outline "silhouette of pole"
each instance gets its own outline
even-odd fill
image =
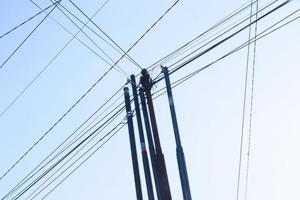
[[[158,200],[162,200],[161,198],[160,189],[159,178],[157,170],[157,165],[155,151],[151,129],[150,122],[148,114],[144,92],[142,88],[141,89],[140,87],[139,92],[141,103],[142,109],[146,132],[149,148],[151,162],[153,175],[154,177],[156,191]]]
[[[138,163],[136,147],[134,132],[134,129],[132,117],[131,105],[129,91],[128,87],[125,87],[124,90],[124,97],[125,101],[126,113],[128,128],[130,144],[131,149],[131,153],[133,168],[135,184],[137,200],[143,200],[142,193],[140,177]]]
[[[190,189],[188,176],[185,159],[184,152],[182,147],[181,142],[179,131],[176,114],[173,96],[170,81],[168,69],[167,67],[162,67],[162,71],[164,74],[169,104],[172,121],[174,132],[176,144],[176,150],[177,160],[179,171],[183,196],[184,200],[192,200]]]
[[[153,102],[151,92],[152,85],[149,74],[148,73],[146,69],[143,69],[141,73],[142,73],[141,80],[140,80],[146,95],[151,123],[152,127],[152,131],[156,149],[155,148],[156,152],[157,172],[159,177],[160,190],[161,198],[163,200],[170,200],[172,199],[170,189],[166,167],[163,153],[161,147],[158,130],[156,120]]]
[[[133,75],[131,75],[131,82],[133,95],[134,103],[135,107],[136,117],[138,128],[140,141],[142,156],[144,171],[147,189],[148,197],[149,200],[154,200],[154,196],[152,182],[150,170],[149,163],[146,146],[145,143],[144,133],[142,123],[140,109],[136,83],[135,76]]]

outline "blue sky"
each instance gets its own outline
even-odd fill
[[[299,171],[300,163],[297,154],[300,149],[298,144],[300,127],[299,122],[300,116],[299,73],[300,31],[299,20],[257,42],[253,120],[250,161],[248,199],[259,200],[265,199],[280,200],[284,199],[295,200],[300,198],[297,186],[300,175]],[[245,73],[247,51],[244,49],[225,59],[176,88],[174,94],[177,116],[187,163],[193,199],[228,200],[235,198],[238,166]],[[2,174],[95,82],[109,67],[75,39],[26,92],[0,119],[0,155],[1,159],[0,174]],[[135,194],[127,129],[126,126],[65,182],[47,198],[49,199],[135,199]],[[205,2],[193,0],[180,2],[174,8],[129,54],[145,68],[201,33],[238,7],[247,2],[234,0]],[[0,71],[0,112],[10,103],[65,44],[72,37],[54,22],[48,18],[5,66]],[[125,83],[126,78],[113,69],[106,78],[27,156],[0,182],[0,195],[2,196],[34,167],[118,89]],[[111,0],[93,20],[124,49],[128,49],[174,1],[140,1],[136,0],[124,1]],[[173,199],[182,199],[176,160],[175,144],[166,95],[155,100],[156,112],[163,150],[165,155]],[[1,34],[39,11],[29,0],[3,0],[0,4]],[[217,49],[195,61],[171,77],[172,81],[205,65],[247,40],[249,31],[244,31],[236,37],[222,45]],[[2,62],[44,16],[42,15],[0,40],[0,62]],[[293,1],[282,9],[258,23],[258,32],[300,7],[299,1]],[[104,1],[84,0],[73,1],[90,16],[101,6]],[[78,30],[56,9],[51,15],[74,33]],[[138,68],[124,60],[118,65],[129,74],[139,74]],[[119,55],[115,53],[89,31],[84,29],[102,47],[116,60]],[[245,168],[246,152],[243,152],[243,160],[241,186],[241,199],[244,199],[245,183]],[[245,127],[245,145],[248,141],[247,136],[249,123],[249,92],[247,100]],[[61,2],[85,21],[87,20],[66,0]],[[103,132],[107,131],[124,118],[125,113]],[[36,0],[41,7],[46,7],[50,2]],[[83,35],[79,34],[81,39],[97,50]],[[270,1],[260,1],[261,7]],[[248,11],[239,17],[249,15]],[[163,86],[162,82],[157,87]]]

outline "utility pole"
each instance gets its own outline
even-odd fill
[[[149,74],[148,73],[146,69],[143,69],[141,73],[142,75],[140,80],[146,95],[151,123],[152,127],[152,131],[156,149],[156,154],[157,170],[159,178],[160,189],[161,199],[164,200],[170,200],[172,199],[170,189],[167,172],[163,153],[161,147],[158,130],[156,120],[153,102],[151,92],[152,85]]]
[[[131,75],[131,81],[133,96],[136,114],[136,118],[138,127],[140,141],[142,156],[144,171],[147,189],[148,197],[149,200],[154,200],[154,196],[152,182],[149,164],[146,146],[145,143],[144,133],[142,123],[140,110],[139,101],[138,97],[137,90],[136,80],[134,75]]]
[[[142,88],[141,89],[140,87],[139,92],[141,103],[143,114],[144,121],[145,125],[146,133],[149,147],[152,170],[154,178],[157,196],[157,198],[158,200],[162,200],[161,195],[160,183],[158,174],[157,169],[157,164],[156,160],[155,149],[153,141],[150,123],[148,112],[146,104],[145,96],[144,92]]]
[[[192,200],[190,189],[188,176],[185,159],[184,152],[182,147],[181,142],[179,131],[176,114],[175,109],[174,101],[170,81],[168,69],[167,67],[162,67],[162,71],[164,75],[165,79],[166,86],[169,103],[170,110],[172,121],[174,132],[176,144],[176,150],[177,160],[179,171],[183,196],[184,200]]]
[[[131,149],[131,153],[133,168],[135,183],[137,200],[143,200],[142,193],[140,177],[139,170],[137,155],[135,139],[134,133],[134,129],[132,117],[131,103],[130,98],[129,91],[128,87],[125,87],[124,90],[124,97],[125,101],[126,113],[128,127],[130,144]]]

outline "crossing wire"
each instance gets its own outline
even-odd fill
[[[124,53],[126,53],[112,38],[97,25],[94,21],[89,18],[90,17],[72,1],[70,1],[73,6],[83,14],[86,18],[90,20],[93,25],[103,34],[118,48],[116,48],[112,45],[109,42],[99,35],[99,34],[89,27],[88,28],[100,38],[105,42],[112,47],[122,55],[123,54],[125,54],[127,59],[140,69],[142,69],[142,68],[130,55],[126,54]],[[82,21],[66,8],[62,5],[60,6],[65,9],[68,12],[80,22],[82,23]]]
[[[44,199],[60,185],[64,181],[80,167],[83,163],[87,161],[90,157],[89,157],[82,162],[81,162],[79,166],[78,166],[62,180],[41,199]],[[200,72],[198,69],[197,73],[190,74],[193,76],[188,76],[180,79],[172,83],[172,88],[174,88],[183,83]],[[294,21],[300,18],[300,16],[297,16],[299,17],[293,19],[277,28],[267,33],[256,39],[256,38],[250,43],[258,41],[257,40],[262,38],[285,26]],[[242,45],[234,50],[229,53],[231,54],[227,54],[221,58],[223,59],[229,55],[230,55],[238,51],[247,46],[248,42],[248,41]],[[159,94],[155,97],[153,98],[155,99],[164,94],[167,91],[165,91]],[[262,33],[270,29],[279,23],[278,21],[277,23],[273,25],[264,31]],[[98,150],[99,150],[100,147],[92,153],[92,155]],[[218,59],[217,62],[221,60],[222,59]],[[203,67],[201,71],[204,69]],[[215,61],[213,64],[216,63]],[[109,138],[110,139],[113,135]],[[282,21],[281,19],[280,22]],[[103,146],[102,144],[101,147]],[[294,12],[293,14],[295,14]],[[164,87],[163,89],[165,89]],[[157,91],[156,93],[158,93]]]
[[[96,52],[87,45],[77,38],[77,36],[80,32],[85,26],[84,24],[74,36],[71,32],[69,32],[72,36],[72,38],[64,45],[62,49],[60,49],[45,67],[29,82],[26,86],[6,107],[0,114],[0,118],[4,116],[4,115],[25,93],[31,86],[48,68],[56,59],[70,44],[74,39],[76,39],[84,45],[99,57],[102,59],[102,57]],[[109,0],[107,0],[107,1],[103,3],[99,9],[95,12],[92,18],[98,13],[99,13]],[[36,3],[31,0],[28,1],[32,2],[32,3],[40,8]],[[61,25],[57,20],[56,22],[62,27],[67,31],[69,31]],[[50,17],[51,17],[51,15],[47,16]],[[56,19],[51,18],[54,20]],[[88,23],[87,21],[86,25]],[[1,177],[0,179],[1,181]]]
[[[204,50],[187,60],[175,67],[176,68],[169,72],[171,74],[175,72],[188,64],[192,62],[198,58],[214,49],[228,40],[235,36],[241,32],[246,29],[253,24],[274,12],[284,6],[290,2],[290,0],[287,0],[282,3],[266,13],[250,24],[247,25],[220,41],[208,48]],[[159,77],[161,78],[156,78],[158,79],[154,82],[157,82],[163,79],[163,77]],[[192,51],[191,55],[193,53]],[[181,60],[183,60],[182,58]]]
[[[31,17],[27,19],[18,25],[8,31],[2,35],[1,34],[0,39],[11,33],[17,29],[24,25],[28,22],[32,20],[36,17],[40,15],[42,13],[46,11],[50,8],[55,5],[54,3],[52,4],[47,7],[43,9],[40,9],[42,10]]]
[[[246,106],[247,95],[248,81],[249,66],[250,54],[250,49],[251,45],[250,45],[252,30],[252,26],[249,26],[248,41],[247,55],[246,64],[245,77],[244,86],[243,103],[242,112],[241,129],[240,142],[239,153],[238,170],[237,181],[236,200],[238,200],[239,199],[240,189],[241,174],[242,160],[243,149],[244,137],[245,116]],[[254,6],[251,6],[250,13],[250,17],[249,21],[250,25],[252,23],[253,7]],[[256,12],[256,16],[257,18],[257,14]],[[255,24],[257,25],[257,21]]]
[[[80,31],[78,31],[65,45],[50,61],[35,77],[22,91],[9,105],[0,115],[1,118],[10,108],[27,90],[27,89],[31,87],[31,86],[41,75],[54,61],[64,50],[73,40],[76,36],[76,35],[80,33]],[[0,177],[0,181],[20,162],[41,140],[61,121],[75,106],[73,107],[73,106],[65,113],[64,114],[49,130],[45,132],[43,136],[32,145],[16,162]],[[102,9],[105,4],[104,4],[95,12],[94,16],[95,15]],[[49,16],[50,12],[49,13],[45,16]],[[80,28],[84,28],[84,25],[83,27]]]
[[[107,61],[101,56],[93,51],[96,55],[110,66],[112,66],[115,61],[95,42],[90,36],[81,29],[80,28],[58,5],[58,10],[62,12],[64,16],[65,15],[80,31],[81,32],[94,44],[97,48],[98,49],[111,61],[111,63]],[[126,79],[130,77],[129,76],[122,68],[117,65],[115,65],[114,69],[122,75],[125,76]],[[86,26],[84,27],[87,27],[87,23],[89,23],[91,19],[90,19],[85,23],[82,24]],[[52,2],[53,2],[53,0],[49,0]],[[107,3],[106,1],[105,4]]]
[[[163,17],[180,1],[178,0],[162,14],[141,36],[117,61],[89,88],[70,108],[47,130],[28,150],[5,172],[4,175],[1,176],[0,180],[4,178],[29,152],[31,152],[33,148],[37,145],[58,125],[72,110],[75,107],[85,98],[88,93],[92,91],[111,70],[138,44],[150,30],[154,28],[157,23],[162,20]]]
[[[61,1],[62,0],[57,0],[59,1],[55,1],[54,6],[50,11],[38,24],[26,37],[17,47],[8,57],[0,66],[0,69],[4,68],[3,67],[13,56],[22,46],[29,38],[37,29],[42,23],[46,20],[50,13],[52,13],[57,6],[58,6]],[[1,177],[0,179],[1,181]]]
[[[188,47],[187,47],[180,52],[177,53],[176,56],[173,56],[162,63],[162,65],[165,65],[165,63],[175,59],[176,58],[182,55],[192,49],[209,40],[210,38],[211,40],[195,50],[193,51],[195,52],[213,42],[219,38],[232,30],[245,22],[249,19],[248,15],[244,18],[240,19],[237,21],[222,29],[216,33],[200,41],[195,41],[196,44],[191,45]],[[264,8],[259,11],[256,12],[263,12],[262,11],[278,1],[279,0],[276,0],[272,2],[265,6],[264,7]],[[253,2],[249,5],[253,5],[255,3]],[[171,65],[174,65],[178,62],[176,62]],[[214,39],[211,39],[212,37]],[[252,15],[253,16],[256,14]],[[220,33],[222,34],[219,34]],[[216,36],[217,35],[219,36]],[[217,37],[214,37],[215,36]]]
[[[178,81],[175,82],[177,82],[176,86],[187,80],[193,76],[194,76],[201,71],[202,71],[213,64],[223,59],[229,55],[230,55],[240,50],[248,45],[248,41],[238,47],[227,54],[226,54],[214,62],[210,64],[205,67],[201,68],[201,69],[194,72],[189,75]],[[283,27],[300,18],[300,16],[297,17],[280,26],[269,32],[268,32],[260,37],[255,39],[254,41],[251,41],[251,43],[256,41],[266,36]],[[293,15],[299,11],[299,9],[297,10],[288,16],[278,22],[274,24],[270,27],[269,28],[264,30],[264,31],[257,35],[258,36],[262,34],[272,28],[279,24],[283,21],[289,17]]]
[[[51,162],[55,159],[63,152],[69,147],[81,138],[83,136],[78,137],[78,135],[82,133],[84,131],[96,120],[110,107],[114,104],[109,105],[107,109],[106,109],[96,118],[84,129],[77,135],[75,136],[76,140],[74,140],[69,143],[60,151],[55,155],[46,163],[44,162],[46,161],[60,148],[71,138],[73,137],[75,133],[79,130],[93,117],[109,103],[121,90],[122,92],[122,87],[116,92],[103,104],[91,115],[74,131],[62,142],[45,158],[31,171],[15,186],[3,197],[3,199],[9,196],[10,195],[22,186],[32,178],[43,169]],[[108,115],[105,115],[100,121],[100,122],[105,119]],[[40,169],[39,167],[44,163],[45,163]],[[91,127],[95,127],[95,125]],[[117,100],[119,99],[118,97]]]
[[[21,181],[20,181],[18,185],[13,188],[8,195],[15,190],[18,189],[21,183],[24,184],[24,180],[28,181],[31,178],[42,169],[46,166],[45,165],[36,172],[31,176],[30,175],[43,163],[59,148],[71,137],[72,137],[75,132],[80,128],[81,128],[81,126],[87,122],[87,120],[74,132],[60,145],[49,155],[33,170]],[[215,25],[219,25],[223,23],[229,19],[229,17],[234,17],[232,16],[236,15],[243,10],[248,7],[250,6],[248,4],[247,7],[240,7],[242,8],[235,10],[238,12],[233,12]],[[199,36],[203,35],[213,29],[214,25],[212,28],[206,31]],[[194,38],[193,40],[188,43],[182,47],[188,46],[186,45],[188,44],[195,40]],[[154,64],[156,64],[162,60],[161,58],[159,61]],[[97,111],[88,119],[89,120]],[[48,161],[46,165],[49,163]],[[182,48],[181,46],[180,50]],[[154,65],[153,63],[152,67]],[[122,88],[123,87],[119,88],[122,89]],[[92,124],[94,122],[93,120]],[[171,55],[170,53],[169,55]]]
[[[203,32],[193,39],[186,43],[182,46],[175,50],[170,53],[157,61],[151,65],[146,69],[151,70],[152,70],[155,68],[160,67],[160,65],[175,54],[176,54],[180,51],[181,51],[190,45],[204,36],[208,34],[217,28],[221,26],[225,23],[241,13],[245,10],[250,6],[253,4],[251,4],[245,5],[248,3],[245,3],[245,4],[241,6],[234,11],[229,14],[218,22]]]

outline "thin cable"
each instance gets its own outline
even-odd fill
[[[164,61],[179,51],[180,51],[188,46],[197,40],[208,34],[210,32],[222,25],[224,23],[231,19],[235,16],[239,14],[249,7],[252,4],[246,5],[248,6],[243,7],[245,4],[244,5],[234,11],[228,15],[211,27],[209,28],[205,31],[193,39],[177,49],[173,51],[166,56],[157,61],[151,65],[147,68],[148,70],[154,68],[156,68],[160,66],[160,63]]]
[[[250,156],[251,146],[252,127],[253,109],[254,91],[255,73],[256,55],[256,48],[257,48],[256,44],[257,30],[258,25],[256,22],[255,26],[254,41],[253,57],[252,68],[251,90],[250,107],[249,125],[248,136],[248,143],[247,156],[246,171],[245,190],[245,200],[247,200],[248,196],[248,191],[249,173]],[[256,6],[256,10],[258,10],[259,6],[257,1]],[[258,18],[257,14],[256,16],[256,20]]]
[[[93,53],[101,59],[103,59],[102,56],[101,56],[85,43],[76,36],[78,35],[75,35],[64,26],[61,23],[51,16],[49,16],[51,20],[52,20],[57,24],[69,34],[73,37],[75,36],[75,39],[83,45]],[[41,10],[43,9],[36,3],[32,0],[28,0],[38,8]],[[111,0],[106,0],[101,6],[101,10],[109,1]],[[81,30],[81,28],[78,29],[82,31],[84,30]],[[47,12],[44,13],[47,14]],[[86,26],[88,26],[87,23]],[[103,61],[106,62],[106,61],[107,60]],[[83,25],[85,24],[84,22]],[[110,63],[109,65],[111,65]]]
[[[232,27],[228,30],[219,35],[203,45],[198,48],[192,52],[182,58],[174,63],[169,67],[171,67],[177,64],[183,60],[187,58],[194,53],[198,51],[212,42],[229,32],[233,29],[238,27],[238,26],[242,24],[255,15],[256,14],[254,14],[249,17],[248,17]],[[259,12],[261,12],[269,7],[278,1],[279,0],[274,0],[276,1],[273,1],[261,9]],[[260,18],[261,19],[271,13],[273,12],[271,11],[268,13],[267,13]],[[242,31],[248,28],[248,26],[247,26],[243,28],[245,29],[240,30]],[[225,38],[224,40],[219,43],[221,43],[225,42],[227,39]],[[217,42],[216,46],[220,45]],[[229,39],[232,37],[230,36],[227,38]],[[281,5],[277,7],[278,8],[280,8]],[[276,7],[275,9],[272,11],[275,11]],[[235,33],[238,34],[239,32]]]
[[[289,18],[293,15],[300,11],[300,9],[298,9],[293,12],[275,23],[261,32],[262,33],[257,34],[256,39],[252,38],[250,43],[252,44],[252,43],[256,42],[261,39],[284,27],[297,20],[300,19],[300,16],[298,16],[283,24],[272,30],[271,29],[283,22],[285,20]],[[179,84],[188,80],[196,75],[201,72],[205,70],[218,62],[231,55],[235,53],[248,46],[248,39],[247,41],[235,48],[226,54],[220,57],[216,60],[193,72],[183,77],[176,81]],[[160,79],[156,80],[154,78],[154,82],[156,83],[160,81]]]
[[[52,4],[47,7],[43,9],[42,10],[31,17],[27,19],[18,25],[8,31],[2,35],[1,34],[0,39],[11,33],[28,22],[32,20],[36,17],[40,15],[40,14],[44,12],[56,4],[54,3]]]
[[[256,22],[260,20],[274,12],[284,6],[291,1],[289,0],[287,0],[270,11],[266,13],[250,24],[245,26],[234,33],[225,38],[217,43],[210,47],[205,50],[202,51],[188,60],[187,60],[180,64],[174,69],[171,72],[170,70],[170,74],[174,73],[175,72],[188,64],[192,62],[201,56],[207,53],[220,45],[236,35],[244,30]],[[155,81],[159,81],[163,79],[163,77],[159,78]]]
[[[187,46],[186,46],[180,50],[179,51],[163,61],[160,65],[164,65],[168,62],[181,55],[185,52],[192,48],[188,46],[192,46],[194,47],[198,45],[192,45],[195,43],[199,43],[200,40],[200,43],[200,44],[217,34],[227,29],[225,28],[223,29],[217,33],[214,34],[210,36],[203,41],[201,41],[201,39],[208,35],[208,33],[212,32],[218,28],[220,28],[226,24],[226,23],[230,22],[233,18],[238,16],[250,6],[250,9],[253,2],[251,2],[248,6],[248,2],[247,2],[241,6],[241,8],[236,9],[222,20],[213,26],[211,30],[207,32],[203,32],[206,34],[202,35],[202,33],[199,38],[199,36],[192,42]],[[246,7],[243,7],[244,5]]]
[[[299,16],[295,18],[282,25],[267,33],[256,39],[255,41],[260,39],[266,36],[283,27],[300,18],[300,16]],[[259,34],[259,35],[265,32],[274,27],[292,15],[299,11],[299,9],[297,10],[288,16],[286,17],[274,24],[270,27]],[[231,54],[247,46],[248,44],[248,40],[247,42],[243,44],[227,54],[220,58],[222,58],[222,59]],[[204,68],[203,68],[192,73],[193,77],[195,75],[200,72],[201,69],[201,72]],[[192,76],[188,75],[186,79],[183,81],[185,81],[192,77]],[[221,59],[217,59],[214,63],[209,64],[211,65],[219,61]],[[176,86],[178,85],[177,83]],[[253,40],[252,42],[254,42]]]
[[[50,13],[54,11],[54,9],[58,6],[61,1],[62,0],[57,0],[59,1],[55,1],[54,6],[50,11],[38,24],[27,36],[18,46],[8,57],[0,66],[0,69],[2,69],[2,68],[12,57],[21,47],[27,40],[37,29],[46,19]],[[1,177],[0,179],[1,181]]]
[[[52,174],[44,181],[33,191],[27,196],[26,200],[30,198],[31,199],[33,199],[46,189],[48,187],[64,173],[76,163],[81,158],[85,155],[95,146],[107,136],[109,135],[107,134],[105,135],[97,142],[78,158],[73,162],[62,172],[52,180],[44,187],[43,186],[55,175],[62,169],[76,156],[88,145],[110,124],[107,124],[103,127],[92,137],[76,152],[67,160]],[[117,124],[112,130],[115,130],[120,124],[121,126],[121,122]],[[111,120],[115,120],[118,115],[117,115]],[[41,190],[37,193],[35,193],[39,190]],[[111,132],[110,130],[109,134]]]
[[[84,99],[87,94],[101,81],[113,68],[116,65],[124,58],[126,54],[127,54],[137,45],[139,41],[141,41],[144,36],[165,16],[178,2],[180,0],[177,0],[161,17],[152,24],[150,28],[148,28],[146,32],[126,51],[116,62],[113,66],[112,66],[95,82],[79,99],[70,107],[68,111],[63,114],[50,128],[50,129],[43,134],[29,149],[15,162],[13,166],[9,168],[9,169],[3,177],[19,163],[35,146],[44,139],[47,134],[59,123],[60,123],[65,116],[80,102]]]
[[[241,132],[240,138],[239,157],[238,168],[237,185],[236,196],[236,200],[239,200],[240,183],[241,175],[242,158],[243,152],[244,133],[245,117],[246,103],[247,97],[248,79],[249,62],[250,56],[250,47],[252,26],[249,26],[248,41],[247,57],[246,62],[245,78],[244,85],[243,105],[242,109]],[[252,19],[253,7],[252,5],[250,11],[250,15],[249,24],[251,24],[252,23]]]
[[[130,57],[131,56],[127,54],[115,41],[105,32],[92,20],[91,19],[92,24],[99,30],[116,46],[122,51],[122,53],[126,55],[132,63],[136,65],[139,69],[143,69],[135,60]],[[68,1],[75,7],[88,19],[90,18],[85,14],[86,13],[81,10],[83,9],[81,9],[71,0]]]
[[[50,172],[64,160],[76,150],[82,145],[90,138],[102,128],[106,123],[110,123],[113,118],[120,113],[123,109],[123,108],[116,112],[108,119],[91,133],[84,139],[74,147],[67,153],[61,158],[57,161],[49,168],[43,173],[33,181],[25,188],[21,191],[15,196],[14,195],[13,199],[17,199],[19,198],[35,185],[37,183]]]
[[[115,50],[121,55],[126,52],[107,34],[95,23],[91,20],[92,23],[106,36],[109,40],[113,42],[114,45],[113,45],[105,39],[93,29],[89,26],[86,27],[91,31],[103,41]],[[59,6],[64,9],[66,11],[78,21],[83,24],[84,22],[79,18],[75,15],[68,9],[66,7],[62,5]],[[126,55],[126,59],[128,59],[131,63],[135,65],[139,68],[140,68],[140,66],[133,58],[128,55]],[[86,18],[91,19],[85,14],[84,14]],[[84,12],[78,8],[76,9],[79,9],[82,14]],[[66,15],[65,13],[64,15]],[[73,23],[75,23],[74,21]],[[118,47],[115,47],[116,46]]]
[[[9,196],[27,182],[38,173],[46,166],[55,159],[69,147],[77,141],[78,141],[78,139],[74,140],[73,140],[69,143],[60,151],[54,156],[45,164],[40,168],[39,167],[47,160],[73,136],[79,130],[93,117],[106,105],[121,91],[122,91],[122,87],[114,93],[107,101],[103,104],[91,115],[74,131],[62,142],[45,158],[29,173],[15,186],[3,197],[3,199]],[[78,133],[80,134],[84,131],[107,110],[106,108],[103,112],[84,129],[80,132]],[[107,115],[100,120],[100,121],[104,120],[107,116]],[[108,108],[112,106],[112,104],[108,106]],[[78,138],[77,136],[76,134],[75,138]],[[114,110],[110,111],[113,112]]]
[[[42,139],[71,111],[91,90],[93,88],[101,81],[112,68],[112,67],[107,71],[103,74],[92,87],[72,106],[56,121],[54,125],[51,126],[49,130],[44,133],[25,153],[0,177],[0,181],[20,162]],[[1,118],[5,112],[7,112],[14,103],[24,94],[27,90],[41,75],[52,63],[63,51],[73,40],[75,37],[74,35],[66,44],[51,60],[35,77],[23,90],[10,104],[0,115]],[[99,8],[95,14],[101,10]],[[78,31],[76,35],[80,33],[80,31]],[[46,15],[49,16],[50,12]],[[103,8],[102,5],[101,8]],[[82,29],[84,27],[83,25]]]
[[[74,39],[76,39],[84,45],[99,57],[102,59],[104,59],[92,49],[76,37],[81,31],[84,27],[86,25],[83,25],[78,32],[74,35],[70,32],[69,32],[72,36],[72,37],[64,46],[50,61],[27,85],[13,100],[0,114],[0,118],[3,117],[6,112],[18,101],[20,97],[24,95],[24,94],[31,86],[43,73],[43,72],[47,70],[48,68],[56,59],[70,44]],[[94,15],[95,15],[100,11],[101,11],[104,6],[105,6],[107,2],[103,3],[100,8],[96,11]],[[31,2],[40,8],[36,3],[31,0],[28,0]],[[51,17],[50,13],[45,13]],[[64,30],[68,31],[67,29]],[[112,65],[110,64],[109,64],[110,66]],[[63,27],[62,24],[61,26]],[[55,20],[54,18],[53,20]],[[59,23],[58,21],[57,23]],[[1,177],[0,179],[1,181]]]
[[[63,179],[50,191],[40,200],[42,200],[46,198],[48,196],[59,186],[70,176],[80,167],[89,159],[101,148],[110,140],[111,140],[111,138],[117,134],[126,124],[122,124],[122,126],[114,133],[103,143],[96,149],[85,159],[75,168]],[[100,140],[99,142],[101,142]]]
[[[62,14],[66,16],[80,31],[81,32],[98,48],[111,62],[111,63],[105,60],[103,57],[96,53],[96,55],[110,66],[112,66],[115,62],[100,46],[88,35],[67,15],[60,7],[61,7],[61,3],[59,7],[58,5],[58,10],[62,12]],[[127,79],[129,78],[129,76],[122,68],[117,65],[115,65],[114,69],[122,75]],[[85,24],[83,21],[83,26],[84,24],[86,28],[87,26],[87,24],[92,21],[89,21],[92,19],[89,19]],[[106,1],[101,7],[104,7],[108,1]],[[49,0],[52,2],[55,0]],[[93,17],[96,15],[92,16]],[[103,8],[99,8],[101,9]]]

